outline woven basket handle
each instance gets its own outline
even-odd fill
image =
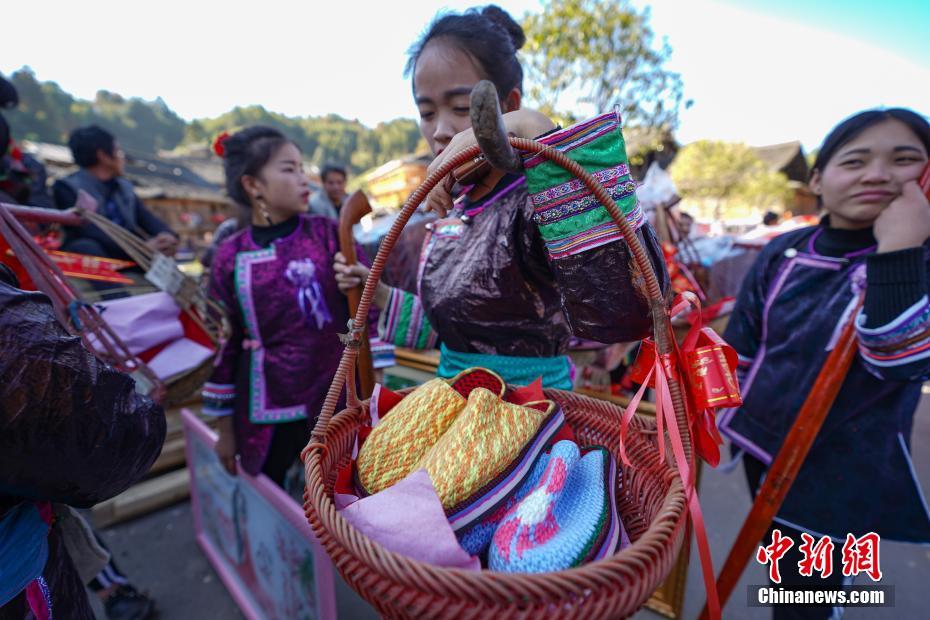
[[[581,180],[607,210],[623,235],[639,271],[643,276],[653,322],[658,354],[669,354],[673,352],[672,330],[666,302],[661,290],[655,270],[634,230],[603,186],[582,167],[560,151],[530,139],[506,136],[496,93],[491,82],[481,81],[475,87],[472,94],[472,118],[480,146],[469,147],[457,153],[427,177],[408,198],[391,228],[383,240],[370,270],[355,317],[350,323],[349,333],[345,339],[346,347],[314,428],[308,449],[325,443],[326,428],[334,413],[342,387],[347,387],[346,405],[350,408],[360,407],[355,387],[354,372],[362,331],[367,325],[367,316],[387,259],[407,221],[433,188],[456,168],[483,153],[489,161],[508,168],[518,159],[514,150],[537,153],[560,166]],[[686,410],[680,384],[674,377],[669,377],[669,386],[677,420],[687,458],[691,461],[691,441]]]

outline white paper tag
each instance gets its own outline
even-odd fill
[[[184,275],[178,268],[174,259],[158,253],[154,257],[150,269],[145,273],[145,278],[157,287],[172,296],[176,295],[183,285],[184,279]]]

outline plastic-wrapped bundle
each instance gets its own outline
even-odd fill
[[[135,391],[133,379],[97,360],[76,337],[70,336],[58,322],[47,296],[14,288],[0,273],[0,512],[21,499],[48,500],[85,508],[119,493],[143,476],[159,454],[167,429],[162,409]]]

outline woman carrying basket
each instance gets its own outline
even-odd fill
[[[607,212],[580,183],[552,163],[533,156],[524,160],[525,175],[493,170],[457,195],[440,186],[428,197],[426,209],[436,211],[441,218],[431,223],[419,257],[416,292],[379,285],[374,302],[382,309],[381,338],[399,346],[426,348],[439,345],[442,354],[438,375],[449,378],[468,367],[481,366],[495,371],[511,384],[528,384],[541,375],[545,387],[572,389],[572,366],[565,355],[571,335],[607,343],[638,340],[648,335],[651,327],[648,305],[640,290],[628,247]],[[581,163],[603,183],[638,233],[665,289],[667,278],[656,239],[638,206],[619,129],[619,117],[610,113],[561,131],[543,114],[521,108],[523,72],[515,53],[525,41],[521,27],[496,5],[440,17],[413,48],[406,70],[413,75],[413,91],[420,115],[421,132],[436,156],[431,169],[475,141],[469,114],[470,90],[483,78],[495,84],[507,132],[524,137],[540,136]],[[335,267],[340,289],[347,290],[366,280],[369,271],[361,265],[347,266],[338,254]]]

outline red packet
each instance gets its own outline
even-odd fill
[[[742,402],[735,374],[738,357],[734,349],[723,340],[718,334],[708,327],[704,327],[700,331],[694,348],[682,352],[690,394],[697,410],[702,410],[707,408],[738,407]]]

